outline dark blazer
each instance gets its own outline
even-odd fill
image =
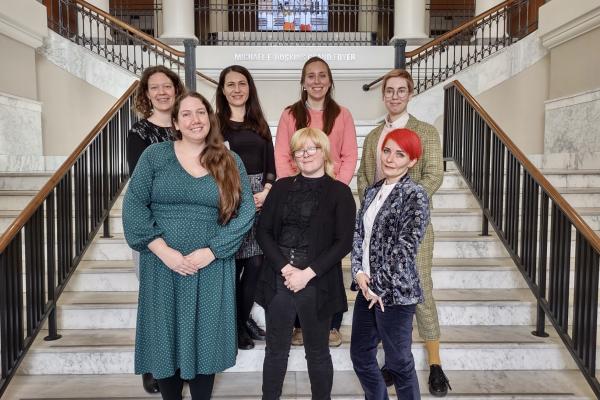
[[[422,303],[424,299],[416,264],[416,254],[425,234],[430,219],[428,196],[424,188],[414,182],[407,173],[395,185],[378,212],[372,228],[372,232],[369,245],[370,289],[383,300],[384,305],[405,305]],[[365,198],[356,219],[356,225],[351,259],[353,283],[357,273],[362,270],[364,230],[363,219],[365,213],[377,195],[384,181],[383,179],[365,190]],[[354,282],[351,289],[358,290],[357,286]]]
[[[347,311],[347,300],[343,282],[341,259],[350,252],[352,246],[353,228],[356,211],[355,201],[348,186],[327,176],[319,200],[319,205],[309,227],[309,259],[314,260],[309,264],[317,275],[308,283],[317,287],[317,314],[319,318],[326,318],[338,312]],[[282,279],[281,270],[289,262],[279,249],[278,240],[281,232],[283,204],[296,176],[279,179],[273,185],[262,208],[262,212],[257,231],[257,239],[265,256],[262,273],[257,286],[255,301],[267,309],[276,292],[277,279]]]

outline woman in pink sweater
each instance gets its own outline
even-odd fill
[[[279,178],[295,175],[299,172],[290,153],[290,140],[294,132],[305,127],[318,128],[326,133],[330,142],[331,154],[334,164],[334,172],[336,179],[348,185],[354,175],[358,154],[355,125],[351,113],[344,107],[338,105],[332,97],[333,81],[331,71],[327,63],[319,57],[312,57],[303,65],[301,80],[301,99],[284,110],[279,121],[275,144],[275,157],[277,176]]]
[[[333,83],[332,73],[327,63],[319,57],[310,57],[303,66],[301,78],[301,96],[300,100],[286,108],[281,115],[278,126],[274,150],[277,177],[281,178],[299,174],[295,161],[291,156],[290,143],[292,135],[298,130],[308,127],[320,129],[327,134],[330,144],[330,153],[334,166],[334,175],[337,180],[349,185],[354,175],[358,156],[358,152],[355,125],[351,113],[344,107],[338,105],[332,97]],[[330,346],[340,346],[342,342],[340,331],[343,313],[337,313],[332,317],[329,339]],[[292,345],[303,345],[303,338],[301,328],[297,318],[292,339]]]

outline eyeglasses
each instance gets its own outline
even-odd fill
[[[406,88],[397,88],[399,89],[395,90],[392,88],[387,88],[384,92],[385,99],[386,98],[393,98],[394,94],[399,98],[406,98],[409,94],[409,90]]]
[[[314,146],[313,147],[309,147],[305,149],[299,150],[297,150],[293,152],[293,156],[296,158],[301,158],[307,155],[310,156],[316,154],[317,150],[321,148],[322,147]]]

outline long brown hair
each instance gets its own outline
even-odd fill
[[[301,99],[295,103],[287,107],[294,118],[296,122],[295,130],[299,130],[310,125],[310,115],[306,107],[306,102],[308,98],[308,93],[303,88],[306,76],[306,72],[308,65],[317,62],[323,63],[326,67],[327,72],[331,85],[326,94],[324,99],[323,122],[323,130],[326,135],[330,134],[333,128],[335,120],[341,112],[341,108],[335,101],[332,96],[332,92],[334,87],[334,83],[331,71],[329,66],[322,58],[314,56],[308,59],[303,66],[300,84],[301,90]]]
[[[241,183],[240,174],[235,160],[229,150],[225,147],[221,133],[218,120],[210,104],[207,99],[198,93],[191,91],[183,94],[176,99],[172,112],[173,127],[178,120],[178,115],[182,101],[188,97],[192,97],[201,101],[205,107],[207,111],[210,123],[210,129],[205,141],[205,146],[200,155],[200,163],[216,181],[219,192],[219,223],[223,225],[228,223],[230,219],[236,215],[241,199]],[[182,140],[182,133],[174,128],[175,132],[174,136],[176,140]]]
[[[185,88],[180,78],[176,73],[161,65],[149,67],[144,70],[134,97],[134,108],[138,114],[139,114],[144,118],[149,118],[152,114],[152,105],[148,97],[148,82],[151,76],[157,73],[164,73],[171,81],[175,91],[175,98],[185,92]]]
[[[248,82],[249,94],[245,106],[245,114],[243,124],[257,133],[266,140],[271,141],[272,139],[268,124],[264,116],[259,100],[256,87],[253,79],[250,73],[245,67],[238,65],[231,65],[221,71],[218,84],[216,91],[216,112],[222,127],[231,126],[231,109],[223,91],[224,90],[226,75],[230,72],[236,72],[244,76]]]

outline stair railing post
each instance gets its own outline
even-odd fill
[[[185,55],[184,59],[185,65],[185,84],[188,90],[195,91],[196,89],[196,47],[199,43],[196,37],[195,38],[187,39],[183,40],[185,51]]]
[[[399,69],[405,69],[406,65],[406,58],[405,56],[407,41],[403,39],[394,39],[393,42],[395,53],[394,68]]]

